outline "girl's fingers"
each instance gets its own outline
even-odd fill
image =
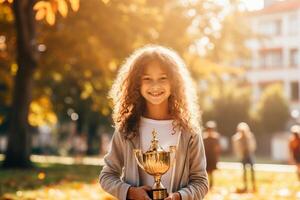
[[[143,189],[147,191],[150,191],[152,188],[149,186],[142,186],[142,190]]]
[[[171,193],[168,197],[163,200],[176,200],[177,198],[176,199],[176,194],[175,193]]]

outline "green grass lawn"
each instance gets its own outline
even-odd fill
[[[228,169],[224,170],[217,170],[214,175],[215,177],[215,186],[209,193],[204,200],[300,200],[300,184],[295,173],[281,172],[268,172],[256,171],[257,192],[253,192],[241,193],[237,192],[237,189],[241,189],[243,187],[242,180],[242,170],[231,170]],[[252,186],[250,183],[248,185]]]
[[[42,199],[49,200],[87,200],[92,199],[112,200],[113,198],[101,190],[98,183],[98,176],[101,168],[97,166],[80,165],[40,164],[36,164],[36,168],[29,170],[0,170],[0,199],[13,200],[38,200]],[[206,197],[205,200],[300,200],[300,185],[294,173],[256,172],[257,182],[257,191],[253,193],[237,193],[236,189],[242,187],[241,177],[243,173],[239,170],[233,170],[225,169],[215,171],[215,186]]]
[[[63,197],[63,193],[69,192],[69,197],[73,197],[76,192],[80,191],[85,187],[90,187],[100,194],[103,191],[101,191],[97,181],[101,168],[100,166],[78,165],[45,164],[35,163],[36,167],[34,169],[24,170],[10,170],[0,169],[0,199],[46,199],[53,199],[52,196],[58,195],[58,199],[68,199],[70,198],[60,198],[59,195]],[[83,198],[77,198],[80,199],[85,199]]]

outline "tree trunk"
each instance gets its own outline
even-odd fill
[[[30,161],[31,145],[31,136],[28,130],[28,119],[29,107],[31,100],[31,94],[33,87],[33,74],[37,66],[38,55],[36,50],[34,18],[33,6],[36,0],[13,0],[13,10],[15,19],[15,23],[17,35],[17,58],[18,70],[15,77],[11,117],[11,122],[8,137],[8,145],[3,166],[9,168],[27,168],[32,166]]]
[[[87,140],[87,155],[91,155],[95,154],[95,152],[93,146],[93,141],[95,140],[98,126],[98,124],[96,123],[90,122],[92,123],[89,123],[88,131]]]

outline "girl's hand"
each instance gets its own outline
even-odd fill
[[[178,192],[173,193],[169,194],[169,196],[163,200],[181,200],[180,195]]]
[[[150,191],[151,189],[151,187],[149,186],[143,186],[139,187],[130,187],[127,194],[127,198],[133,200],[151,200],[147,193],[147,191]]]

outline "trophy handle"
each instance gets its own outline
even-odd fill
[[[144,167],[143,154],[141,150],[139,149],[134,149],[134,155],[138,165],[144,170],[145,170]]]
[[[170,153],[175,153],[176,151],[176,146],[169,146],[169,149]]]

